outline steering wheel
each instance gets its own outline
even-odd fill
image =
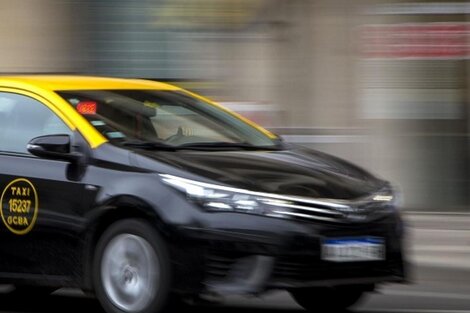
[[[180,126],[179,126],[177,131],[175,134],[170,136],[165,139],[165,142],[171,144],[180,144],[180,141],[187,137],[184,133],[183,128]]]
[[[165,139],[165,143],[176,145],[179,145],[189,143],[205,141],[208,139],[203,137],[197,136],[195,136],[191,130],[187,131],[183,130],[183,129],[180,125],[176,134],[170,136]]]

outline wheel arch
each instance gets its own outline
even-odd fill
[[[111,199],[105,204],[93,210],[94,214],[90,217],[90,221],[86,229],[86,234],[83,235],[85,240],[83,256],[83,271],[82,288],[86,291],[93,291],[92,274],[92,266],[95,255],[95,248],[100,238],[109,226],[120,220],[127,219],[136,218],[144,220],[155,227],[156,231],[166,240],[170,235],[169,227],[163,222],[157,211],[150,204],[143,200],[133,196],[118,196]]]

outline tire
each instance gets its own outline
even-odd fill
[[[93,264],[93,281],[96,296],[107,313],[156,313],[162,310],[168,299],[170,287],[171,275],[170,261],[165,242],[154,228],[143,219],[124,219],[113,224],[104,232],[96,245]]]
[[[340,287],[305,288],[295,289],[289,291],[296,302],[305,309],[310,312],[337,312],[349,308],[358,302],[364,294],[364,289],[357,286],[351,287]]]

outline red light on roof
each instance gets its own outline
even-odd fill
[[[76,108],[79,113],[83,115],[91,115],[96,114],[97,110],[97,103],[93,101],[84,101],[78,103]]]

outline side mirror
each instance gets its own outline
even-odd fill
[[[83,154],[76,152],[71,152],[71,143],[70,136],[65,134],[58,134],[56,135],[48,135],[36,137],[30,140],[27,146],[27,150],[32,154],[41,158],[59,160],[64,160],[74,162],[79,161]]]

